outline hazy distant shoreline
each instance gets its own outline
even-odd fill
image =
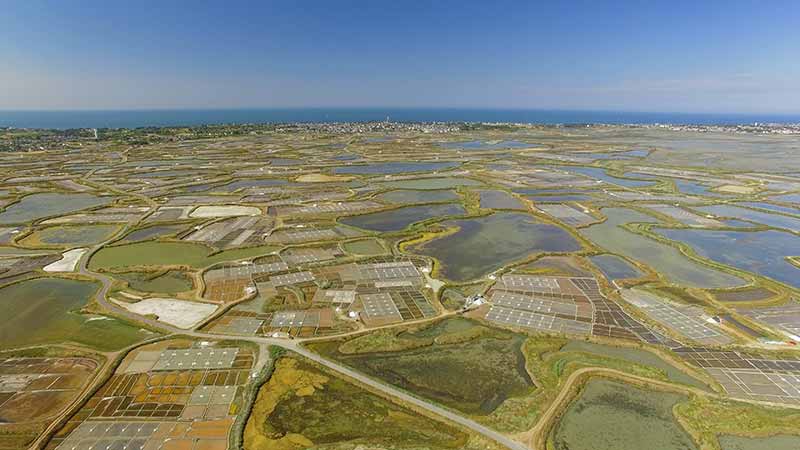
[[[800,114],[752,114],[672,113],[502,109],[415,108],[287,108],[283,109],[199,109],[147,110],[84,110],[64,111],[0,110],[0,127],[53,129],[88,128],[124,128],[190,126],[220,124],[314,122],[319,123],[379,121],[388,119],[399,122],[480,122],[525,123],[549,125],[562,124],[606,124],[613,125],[636,124],[731,125],[761,123],[800,123]]]

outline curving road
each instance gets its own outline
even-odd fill
[[[263,351],[265,345],[274,345],[294,352],[349,378],[390,396],[456,423],[512,450],[530,450],[527,446],[481,424],[454,412],[413,396],[388,384],[374,379],[308,350],[300,345],[302,340],[294,340],[248,336],[236,336],[236,339],[252,342],[259,344]],[[157,205],[149,197],[137,196],[149,204],[150,208],[137,222],[129,223],[113,236],[107,240],[94,246],[84,254],[78,264],[77,272],[100,281],[101,286],[94,297],[100,306],[115,315],[138,323],[142,323],[168,334],[180,334],[208,340],[224,338],[225,335],[214,334],[182,329],[132,312],[108,300],[108,294],[112,286],[113,280],[104,274],[88,270],[88,262],[93,254],[107,244],[115,240],[155,211]],[[359,330],[355,333],[364,332]]]
[[[334,371],[385,394],[449,420],[502,445],[513,450],[529,450],[528,447],[502,434],[461,415],[413,396],[392,386],[364,375],[338,363],[325,358],[302,347],[299,341],[283,339],[247,336],[236,336],[236,339],[247,341],[262,345],[274,345],[294,352]],[[79,262],[78,273],[95,278],[101,282],[101,287],[96,294],[96,300],[102,307],[118,316],[126,318],[132,321],[146,324],[154,329],[161,330],[169,334],[180,334],[198,338],[210,340],[224,338],[225,335],[214,334],[178,328],[153,319],[141,316],[119,306],[108,300],[107,295],[112,285],[112,279],[100,273],[94,272],[88,269],[87,264],[92,254],[106,243],[101,243],[90,250]]]

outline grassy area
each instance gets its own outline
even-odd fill
[[[341,344],[338,348],[338,352],[348,355],[357,354],[400,351],[413,349],[428,346],[433,343],[433,339],[429,339],[409,338],[404,336],[400,336],[400,333],[394,330],[380,330],[375,332],[366,334],[347,341]]]
[[[338,360],[374,377],[379,378],[407,390],[468,414],[485,415],[490,413],[508,398],[529,393],[533,385],[524,368],[524,360],[520,349],[524,340],[522,336],[502,331],[485,328],[474,322],[459,318],[442,321],[428,328],[404,332],[392,337],[388,332],[380,332],[343,342],[337,341],[311,345],[312,349]]]
[[[498,330],[462,318],[442,320],[424,328],[401,330],[382,330],[345,340],[336,340],[311,344],[311,349],[351,366],[367,374],[472,416],[483,423],[505,432],[519,432],[529,429],[562,388],[564,380],[574,371],[586,367],[609,368],[648,378],[703,388],[707,388],[702,382],[691,377],[655,354],[642,349],[623,348],[551,337],[528,337]]]
[[[377,239],[368,238],[349,242],[347,242],[342,245],[345,251],[353,255],[368,256],[385,254],[386,250]]]
[[[730,400],[695,397],[690,400],[676,406],[676,413],[681,421],[691,432],[702,448],[719,449],[718,435],[733,435],[755,437],[783,434],[800,436],[800,411],[784,408],[761,406]]]
[[[142,292],[147,292],[171,294],[192,290],[193,284],[191,277],[185,272],[174,270],[169,271],[149,272],[137,272],[115,273],[113,277],[126,281],[130,288]]]
[[[466,434],[450,426],[436,422],[383,399],[295,357],[285,356],[278,360],[272,377],[260,390],[244,433],[244,448],[250,450],[286,450],[308,448],[354,448],[360,445],[364,448],[403,449],[450,449],[463,448],[469,439]]]
[[[677,367],[669,363],[654,353],[643,349],[627,347],[620,347],[583,341],[570,341],[560,350],[563,352],[582,352],[627,361],[631,363],[652,367],[661,370],[667,377],[670,381],[695,387],[702,389],[708,389],[708,386],[699,380],[690,376]]]

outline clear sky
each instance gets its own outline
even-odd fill
[[[187,108],[378,106],[573,109],[685,112],[800,113],[800,1],[555,1],[345,1],[147,1],[63,1],[11,0],[0,5],[0,109]]]

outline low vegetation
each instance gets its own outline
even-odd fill
[[[336,448],[349,448],[416,449],[463,449],[469,438],[466,434],[452,427],[419,415],[409,409],[396,405],[293,356],[285,356],[278,359],[273,375],[260,391],[244,433],[244,446],[249,450],[289,450],[313,447]]]

